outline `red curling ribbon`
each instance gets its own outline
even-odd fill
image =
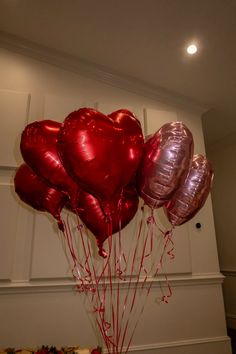
[[[139,282],[141,273],[141,271],[143,268],[144,257],[146,250],[147,241],[148,237],[148,232],[147,235],[144,241],[144,244],[142,252],[141,260],[137,277],[137,282],[136,280],[135,286],[133,298],[131,304],[130,310],[130,315],[131,315],[132,311],[133,310],[137,292]],[[125,328],[122,340],[121,347],[121,352],[122,352],[124,344],[125,339],[127,332],[128,327],[130,318],[131,316],[130,316],[129,316],[126,322]],[[139,239],[141,233],[142,224],[142,222],[140,225],[140,231],[138,237],[138,241]],[[133,265],[136,258],[136,254],[137,253],[135,252],[133,260]],[[130,278],[130,284],[131,282],[131,276]],[[136,245],[136,250],[137,251],[137,247]],[[137,245],[138,245],[138,243],[137,241]]]
[[[173,251],[174,249],[174,244],[172,239],[173,227],[172,229],[165,232],[158,228],[164,236],[164,240],[165,240],[161,257],[157,267],[152,281],[151,281],[147,291],[146,296],[145,302],[142,307],[137,320],[133,328],[133,330],[127,347],[125,353],[127,353],[129,349],[132,340],[136,329],[140,318],[144,310],[146,302],[152,286],[154,278],[162,267],[163,267],[163,259],[166,252],[170,257],[172,260],[174,257]],[[166,275],[165,276],[166,282],[168,290],[168,294],[164,294],[161,299],[162,302],[167,303],[169,302],[169,299],[172,295],[172,290],[170,284]],[[155,223],[156,227],[157,226],[154,220],[153,215],[147,219],[147,223],[152,225]],[[128,325],[128,323],[126,323],[124,334],[123,338],[122,347],[123,348],[124,337],[126,336]],[[169,244],[171,244],[171,249],[167,251]],[[144,282],[146,282],[146,278],[145,276]],[[144,288],[144,284],[143,282],[143,286]]]
[[[105,309],[103,304],[100,304],[100,307],[94,307],[94,311],[92,312],[97,313],[95,312],[104,313],[105,311]]]
[[[140,222],[140,224],[138,234],[137,240],[135,248],[132,262],[130,278],[129,279],[129,283],[127,288],[127,292],[125,297],[123,307],[121,320],[123,320],[125,311],[126,309],[127,304],[128,296],[130,290],[132,277],[133,276],[134,266],[136,258],[137,251],[138,245],[140,239],[143,223],[143,217]],[[120,331],[121,333],[121,329],[120,327]],[[119,335],[120,337],[120,332]]]

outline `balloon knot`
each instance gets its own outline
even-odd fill
[[[110,206],[107,202],[104,206],[103,204],[103,211],[105,218],[105,222],[110,223],[111,221],[111,211]]]
[[[107,254],[103,247],[101,246],[99,246],[98,254],[103,258],[105,258],[103,259],[107,258]]]
[[[164,237],[171,238],[173,233],[173,228],[170,229],[164,232]]]
[[[57,222],[59,230],[63,232],[64,232],[64,227],[63,223],[61,219],[60,218]]]
[[[147,219],[147,224],[154,224],[155,222],[154,216],[149,216]]]
[[[105,217],[105,222],[109,224],[112,222],[111,215],[110,214],[106,214]]]
[[[82,228],[84,227],[83,224],[78,224],[77,229],[78,227],[78,230],[84,229]]]

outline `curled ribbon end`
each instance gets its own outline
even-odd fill
[[[169,303],[168,298],[165,294],[163,297],[162,295],[161,302],[164,303]]]
[[[147,220],[147,224],[155,224],[155,219],[153,215],[152,215],[148,217]]]

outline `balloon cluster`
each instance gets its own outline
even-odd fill
[[[83,108],[69,114],[62,124],[51,120],[37,121],[28,125],[22,133],[20,149],[25,163],[17,170],[15,178],[15,190],[22,200],[37,210],[50,212],[57,221],[60,229],[64,228],[60,213],[63,207],[68,208],[78,215],[86,226],[96,237],[100,256],[106,256],[102,243],[110,236],[125,227],[132,219],[137,212],[139,195],[152,210],[163,206],[167,217],[173,226],[180,225],[187,221],[196,214],[203,205],[210,190],[213,174],[212,168],[208,160],[201,155],[193,155],[193,138],[191,133],[182,122],[174,122],[166,124],[162,127],[144,143],[142,131],[140,123],[130,111],[123,109],[114,112],[107,116],[91,108]]]

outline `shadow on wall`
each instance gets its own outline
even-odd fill
[[[206,143],[206,153],[213,165],[215,175],[212,192],[212,196],[216,234],[218,248],[220,267],[221,272],[226,276],[223,287],[227,324],[228,328],[234,329],[233,334],[235,338],[233,342],[235,345],[236,339],[236,308],[235,304],[236,292],[236,261],[235,254],[236,244],[235,233],[236,225],[235,210],[236,190],[235,186],[236,174],[236,130],[225,136],[220,138],[220,134],[219,130],[222,126],[222,135],[225,131],[224,127],[228,123],[221,119],[217,122],[217,117],[213,117],[214,112],[212,109],[203,116],[203,126]]]

